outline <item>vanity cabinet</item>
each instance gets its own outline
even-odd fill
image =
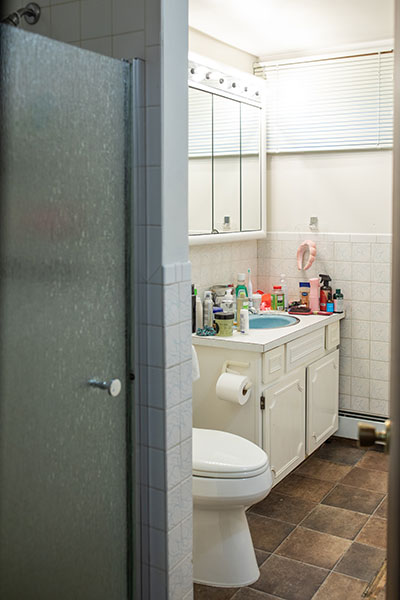
[[[279,481],[288,473],[303,461],[305,457],[305,435],[306,431],[305,414],[305,372],[303,368],[284,378],[265,391],[265,408],[262,415],[263,431],[263,447],[268,455],[275,482]]]
[[[256,352],[249,343],[249,352],[242,343],[237,349],[219,347],[210,341],[196,345],[200,365],[201,379],[193,385],[193,423],[195,427],[226,430],[246,438],[260,446],[267,452],[274,477],[274,486],[338,430],[339,364],[339,349],[340,338],[339,319],[307,333],[307,328],[297,337],[279,345],[265,352]],[[216,396],[215,385],[225,361],[242,362],[242,366],[236,370],[247,377],[253,382],[251,397],[244,406],[221,400]]]

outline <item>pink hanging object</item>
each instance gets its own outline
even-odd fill
[[[297,265],[299,270],[306,270],[310,268],[314,261],[317,253],[316,247],[316,243],[311,240],[305,240],[299,247],[297,251]],[[308,248],[309,254],[308,260],[305,266],[303,268],[303,260],[304,254]]]

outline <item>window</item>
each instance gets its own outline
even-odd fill
[[[267,153],[333,150],[391,148],[393,140],[393,50],[379,51],[361,55],[303,60],[277,64],[259,63],[255,70],[256,74],[265,77],[267,84]]]

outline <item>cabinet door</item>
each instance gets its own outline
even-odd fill
[[[284,378],[265,392],[266,405],[263,417],[263,446],[269,457],[271,468],[275,478],[274,484],[277,483],[305,459],[305,369],[301,369]]]
[[[307,368],[307,454],[311,453],[317,448],[338,429],[338,394],[339,372],[339,352],[338,350],[317,361]]]

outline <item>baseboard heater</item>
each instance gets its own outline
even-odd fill
[[[339,411],[339,430],[333,435],[340,437],[358,440],[358,423],[363,422],[374,426],[379,431],[385,430],[385,422],[388,418],[347,411]]]

